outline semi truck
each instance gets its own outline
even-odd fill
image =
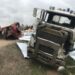
[[[28,50],[28,54],[30,57],[31,58],[39,61],[44,64],[52,66],[56,66],[56,67],[60,66],[64,66],[65,64],[65,59],[67,55],[70,51],[74,50],[75,33],[75,15],[74,13],[66,12],[68,11],[53,10],[55,9],[51,10],[48,10],[36,8],[34,8],[33,15],[33,16],[37,18],[37,23],[35,25],[36,27],[35,34],[32,34],[32,37],[29,43]]]

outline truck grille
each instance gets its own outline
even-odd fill
[[[39,46],[39,50],[50,54],[53,55],[54,54],[54,50],[51,48],[46,46],[40,45]]]
[[[59,36],[61,35],[58,36],[45,32],[41,30],[40,30],[37,35],[39,37],[49,40],[53,41],[53,42],[61,44],[64,43],[65,40],[63,35],[63,37]]]

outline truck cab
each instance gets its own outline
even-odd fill
[[[65,12],[67,11],[51,10],[46,10],[42,9],[34,8],[34,12],[33,16],[37,18],[38,23],[36,25],[36,33],[35,35],[33,34],[30,42],[28,48],[28,54],[30,57],[35,59],[45,64],[50,65],[54,65],[52,66],[57,65],[55,66],[63,65],[65,64],[65,60],[64,62],[66,56],[69,52],[73,50],[74,43],[75,39],[75,15],[73,13]]]

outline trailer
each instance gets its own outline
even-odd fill
[[[20,23],[18,22],[15,23],[10,25],[0,28],[0,33],[1,33],[3,38],[8,39],[17,39],[21,36]]]

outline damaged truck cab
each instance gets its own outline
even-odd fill
[[[59,66],[61,66],[65,64],[65,60],[64,62],[66,56],[69,52],[73,50],[74,43],[75,39],[75,15],[72,13],[62,11],[56,10],[47,10],[34,8],[34,12],[33,16],[36,17],[37,17],[38,22],[36,26],[36,33],[35,35],[33,34],[30,42],[28,48],[28,54],[31,58],[36,59],[41,62],[48,65]]]

